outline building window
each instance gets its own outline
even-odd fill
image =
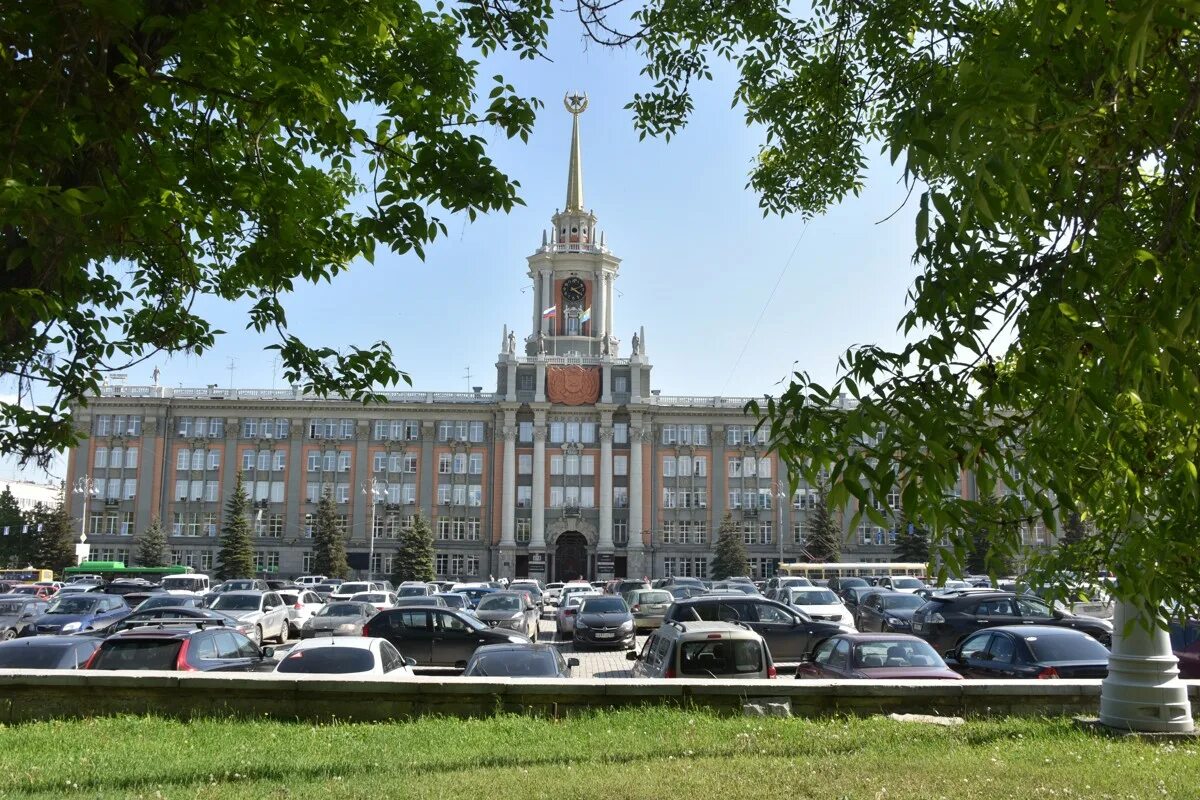
[[[628,423],[622,422],[617,422],[613,424],[613,440],[615,444],[628,444],[628,432],[629,428]]]
[[[662,428],[662,444],[667,445],[675,444],[677,441],[677,429],[675,425],[664,425]]]
[[[516,486],[516,504],[518,508],[530,508],[532,504],[531,499],[532,486]]]
[[[527,475],[532,474],[532,455],[528,454],[520,454],[517,456],[518,466],[518,474]]]
[[[515,539],[517,543],[527,544],[531,538],[531,520],[528,518],[519,518],[515,520]]]
[[[613,472],[614,476],[626,476],[628,473],[628,457],[623,455],[613,455]]]
[[[469,458],[469,463],[468,470],[471,475],[481,475],[483,471],[483,455],[479,453],[472,453]]]
[[[524,442],[532,442],[533,438],[533,423],[529,421],[522,421],[518,423],[518,440]]]
[[[613,487],[613,505],[617,508],[627,508],[629,503],[628,492],[628,487]]]
[[[612,526],[614,544],[621,546],[627,545],[629,540],[628,522],[624,520],[614,520]]]
[[[617,393],[629,393],[629,376],[624,375],[613,376],[613,391]]]
[[[107,468],[108,462],[108,452],[107,448],[96,448],[95,455],[94,468]]]

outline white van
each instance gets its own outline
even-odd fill
[[[327,579],[327,577],[323,575],[310,575],[306,576],[302,576],[296,579],[295,583],[300,586],[308,588],[324,583]]]
[[[208,593],[210,589],[210,581],[209,576],[201,574],[165,575],[160,582],[161,587],[170,594],[183,595],[200,595]]]

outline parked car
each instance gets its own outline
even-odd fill
[[[349,598],[351,602],[361,602],[369,604],[378,610],[395,607],[399,598],[394,592],[374,591],[372,592],[364,592],[356,594]],[[429,595],[420,595],[419,598],[428,601]],[[405,599],[411,599],[414,597],[410,595],[405,597]]]
[[[722,582],[714,582],[710,590],[714,593],[731,594],[758,595],[760,594],[754,585],[732,582],[720,581]]]
[[[674,586],[666,586],[661,588],[670,593],[674,599],[679,600],[704,595],[709,593],[706,588],[689,585],[678,585]]]
[[[467,613],[441,608],[399,608],[380,612],[363,627],[363,635],[387,639],[401,652],[421,665],[454,666],[461,661],[467,661],[479,646],[496,643],[529,643],[530,639],[522,634],[503,628],[491,628]]]
[[[1176,618],[1169,621],[1169,635],[1173,651],[1177,658],[1180,678],[1193,680],[1200,679],[1200,620],[1190,619],[1182,622]]]
[[[324,606],[324,600],[309,588],[298,588],[293,590],[280,591],[279,595],[287,610],[290,637],[298,637],[300,630],[316,611]]]
[[[24,634],[70,634],[107,629],[130,614],[131,610],[122,598],[101,594],[88,593],[81,595],[67,595],[54,598],[32,625],[26,628]]]
[[[390,607],[394,608],[409,607],[450,607],[449,603],[442,597],[438,595],[429,596],[421,595],[413,595],[415,596],[397,597]],[[356,595],[357,598],[363,595]],[[470,610],[469,607],[465,610]]]
[[[834,591],[845,599],[845,591],[852,588],[859,587],[868,587],[869,583],[863,578],[855,576],[837,576],[829,579],[826,587]]]
[[[913,613],[926,602],[919,596],[905,592],[883,591],[868,594],[858,608],[855,624],[859,631],[894,632],[910,632]]]
[[[286,642],[289,634],[289,618],[286,607],[278,593],[273,592],[253,591],[231,591],[221,594],[211,606],[215,610],[224,612],[254,626],[254,631],[250,638],[258,644],[268,638],[274,638],[280,643]]]
[[[564,659],[557,647],[547,643],[534,643],[529,645],[519,644],[491,644],[478,647],[469,661],[464,664],[463,677],[516,677],[571,678],[571,669],[579,665],[578,658]]]
[[[299,638],[303,640],[317,636],[361,636],[365,624],[378,612],[373,606],[365,603],[346,601],[331,601],[313,613],[309,619],[300,627]]]
[[[292,647],[276,666],[274,672],[281,675],[351,675],[362,680],[407,680],[413,677],[412,667],[417,663],[411,658],[406,658],[387,640],[372,637],[352,636],[334,639],[327,637],[305,639]]]
[[[932,596],[960,590],[969,589],[973,588],[970,584],[965,581],[959,580],[948,580],[939,586],[927,586],[914,592],[925,600]]]
[[[957,672],[971,678],[1106,678],[1110,652],[1108,648],[1084,632],[1068,628],[1039,625],[1013,625],[990,628],[968,635],[960,645],[946,652],[946,663]]]
[[[536,642],[541,611],[532,601],[529,594],[524,591],[501,591],[487,595],[481,599],[474,610],[476,618],[492,627],[502,627],[522,633]]]
[[[230,579],[221,584],[219,588],[222,593],[236,591],[269,591],[269,587],[267,583],[264,579]],[[215,587],[213,591],[218,591]]]
[[[845,589],[841,595],[844,604],[853,617],[856,617],[860,606],[870,595],[884,591],[877,587],[867,585],[865,586],[856,586]]]
[[[240,620],[226,613],[207,608],[178,606],[172,607],[159,606],[151,609],[136,610],[121,621],[117,627],[123,630],[134,627],[160,625],[168,627],[174,624],[183,624],[195,620],[210,620],[215,624],[219,623],[250,638],[255,631],[255,626]]]
[[[768,579],[762,591],[765,596],[769,596],[769,592],[794,586],[810,586],[814,584],[806,577],[800,576],[786,576],[780,575]]]
[[[98,636],[61,636],[49,635],[22,639],[0,641],[0,669],[31,669],[35,670],[76,669],[82,668],[103,640]]]
[[[854,618],[838,596],[828,588],[815,586],[788,586],[778,591],[778,601],[805,614],[809,619],[836,623],[848,627],[854,627]]]
[[[635,628],[639,631],[645,629],[656,629],[661,625],[668,609],[675,599],[668,590],[660,589],[640,588],[625,592],[622,596],[628,606],[634,618]]]
[[[471,603],[470,598],[465,594],[458,592],[439,592],[432,597],[436,600],[441,600],[445,606],[459,610],[466,610],[470,609]]]
[[[967,635],[983,628],[1017,624],[1034,625],[1052,625],[1081,630],[1107,646],[1111,644],[1112,624],[1105,620],[1073,615],[1052,608],[1039,598],[995,591],[961,590],[931,597],[912,614],[912,632],[929,642],[942,653],[954,646]]]
[[[743,623],[763,637],[767,644],[773,661],[796,662],[809,651],[817,641],[838,633],[853,631],[839,624],[811,620],[798,611],[766,598],[737,595],[707,595],[677,602],[669,609],[665,618],[666,622],[718,621]]]
[[[201,574],[186,574],[184,575],[172,575],[164,576],[160,582],[160,588],[169,593],[185,595],[201,595],[211,590],[209,576]]]
[[[248,637],[224,626],[219,620],[195,620],[192,624],[173,626],[144,626],[120,631],[105,639],[84,667],[89,670],[137,670],[270,672],[274,667],[272,647],[261,648]]]
[[[562,591],[560,599],[560,604],[566,601],[572,594],[581,592],[588,594],[601,593],[599,590],[591,586],[590,583],[582,582],[572,582],[564,585]]]
[[[135,612],[147,611],[152,609],[165,607],[174,608],[203,608],[202,598],[192,595],[161,594],[148,597],[134,607]]]
[[[587,597],[581,603],[574,622],[573,640],[576,646],[614,646],[632,650],[635,646],[636,630],[633,616],[624,599],[614,596],[599,595]]]
[[[742,679],[775,678],[777,673],[768,647],[762,636],[742,624],[721,622],[674,622],[666,624],[651,634],[641,651],[627,653],[626,658],[634,663],[631,671],[634,678],[685,678]]]
[[[430,596],[436,593],[436,587],[432,587],[428,584],[423,582],[406,582],[401,585],[396,592],[398,597],[422,596]]]
[[[961,680],[961,676],[949,668],[933,648],[923,640],[908,634],[846,633],[833,636],[817,644],[811,653],[803,658],[796,671],[795,678],[862,679],[934,679]]]
[[[561,594],[564,584],[559,582],[551,582],[546,585],[543,595],[544,604],[555,606],[559,605],[561,600]]]
[[[135,608],[146,600],[153,597],[167,597],[178,596],[169,593],[157,586],[151,586],[140,590],[132,592],[127,592],[121,595],[127,605],[131,608]],[[201,596],[201,602],[204,596]]]
[[[925,582],[915,577],[903,576],[886,576],[877,583],[879,587],[898,592],[915,593],[920,590],[927,588]]]
[[[575,621],[580,605],[585,598],[595,596],[598,592],[576,593],[559,605],[555,613],[556,631],[559,636],[569,636],[573,634]]]
[[[31,596],[41,599],[49,599],[55,592],[49,587],[30,584],[23,584],[10,587],[7,593],[12,594]]]
[[[328,580],[312,587],[312,591],[327,602],[334,591],[335,592],[342,581],[332,582]]]
[[[328,580],[327,576],[321,575],[305,575],[297,578],[295,582],[299,586],[310,589],[320,584],[327,582]]]
[[[482,598],[499,590],[495,588],[487,586],[470,586],[465,588],[457,588],[455,591],[464,595],[469,599],[471,609],[475,609]]]
[[[348,600],[356,594],[367,592],[380,591],[388,591],[381,582],[374,581],[366,582],[362,581],[342,583],[330,593],[328,600],[339,601]]]
[[[24,635],[29,627],[42,615],[49,604],[46,600],[32,595],[22,594],[14,595],[0,595],[0,641],[6,641]]]
[[[62,586],[55,594],[55,598],[70,594],[80,594],[99,591],[103,588],[103,584],[97,583],[92,583],[80,582]]]
[[[543,591],[539,583],[534,580],[516,580],[511,582],[507,588],[510,591],[529,591],[535,605],[540,606],[544,603]]]
[[[617,595],[623,597],[627,594],[632,591],[652,588],[650,581],[646,580],[632,579],[617,579],[612,582],[613,590],[608,593]]]

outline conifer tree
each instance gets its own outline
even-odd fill
[[[929,533],[919,521],[911,518],[905,513],[898,524],[894,550],[894,559],[899,562],[928,562],[930,555],[930,540]]]
[[[827,490],[823,486],[818,489],[817,503],[812,515],[811,531],[806,540],[807,560],[812,563],[827,563],[839,561],[841,556],[841,531],[829,508]]]
[[[394,582],[399,583],[406,581],[432,581],[435,577],[435,568],[434,559],[435,549],[432,531],[424,517],[418,514],[411,525],[401,531],[398,548],[394,563]]]
[[[316,574],[339,578],[347,578],[349,571],[343,537],[339,529],[335,507],[330,493],[326,491],[318,501],[313,528],[313,570]]]
[[[25,521],[19,506],[7,484],[0,494],[0,565],[25,566],[17,563],[21,556],[21,531]]]
[[[233,494],[227,502],[218,556],[217,577],[222,580],[251,576],[254,572],[254,556],[252,540],[252,530],[248,514],[250,506],[249,499],[244,486],[242,472],[238,471]]]
[[[167,547],[167,537],[159,518],[155,517],[147,529],[138,538],[136,561],[138,566],[149,567],[160,567],[169,565],[169,553]]]
[[[745,576],[749,574],[749,567],[747,555],[741,531],[727,511],[720,527],[715,548],[715,555],[710,572],[712,579],[722,580],[735,576]]]
[[[78,563],[75,549],[74,522],[67,509],[65,500],[61,500],[53,509],[38,505],[30,521],[31,529],[37,542],[36,567],[50,569],[58,576],[62,575],[64,569]]]

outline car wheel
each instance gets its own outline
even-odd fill
[[[280,627],[280,632],[277,638],[277,642],[280,644],[284,644],[288,641],[289,629],[289,625],[287,621],[284,621]]]
[[[299,627],[289,624],[288,630],[289,632],[289,637],[299,639],[301,630]]]
[[[256,645],[261,647],[263,640],[263,632],[261,626],[255,626],[253,633],[255,634],[251,638]]]
[[[14,639],[16,636],[16,631],[11,628],[0,631],[0,641],[6,641]]]

